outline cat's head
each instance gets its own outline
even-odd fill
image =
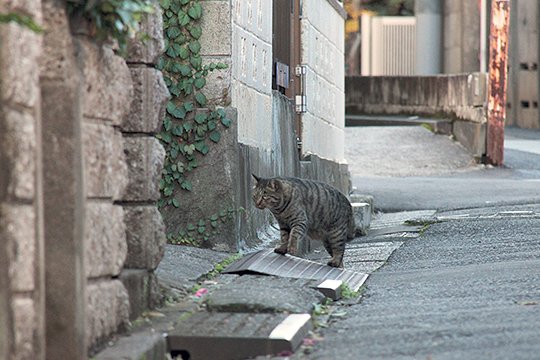
[[[256,182],[252,195],[255,206],[260,209],[268,208],[269,209],[273,209],[278,208],[282,204],[283,200],[283,191],[284,185],[279,179],[275,178],[262,178],[252,174]]]

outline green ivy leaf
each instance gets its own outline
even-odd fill
[[[192,231],[196,229],[195,225],[194,225],[190,223],[189,223],[186,228],[187,228],[188,231]]]
[[[196,101],[202,106],[205,106],[207,102],[207,100],[206,96],[202,93],[198,92],[195,96]]]
[[[221,123],[226,127],[230,127],[232,122],[229,118],[225,117],[221,119]]]
[[[192,144],[188,145],[185,145],[183,149],[184,149],[184,152],[190,155],[192,155],[195,149],[195,146]]]
[[[172,148],[169,153],[170,153],[171,160],[172,158],[173,160],[177,158],[178,154],[178,150],[174,148]],[[176,165],[172,165],[175,167],[176,169]],[[175,169],[172,170],[175,171]]]
[[[204,113],[200,112],[196,114],[194,119],[197,124],[203,124],[207,119],[207,115]]]
[[[165,196],[169,196],[172,195],[173,191],[173,188],[170,186],[168,186],[164,188],[163,192]]]
[[[195,55],[190,57],[190,62],[192,66],[196,69],[200,69],[200,68],[202,64],[202,59],[200,55]]]
[[[191,20],[188,14],[182,11],[181,11],[179,12],[178,13],[178,17],[179,25],[183,27],[187,25]]]
[[[211,221],[210,223],[213,228],[216,228],[218,225],[217,221]]]
[[[194,3],[193,5],[188,11],[189,16],[195,20],[201,18],[202,14],[202,8],[200,4],[201,3]]]
[[[184,103],[184,108],[186,112],[189,112],[193,110],[193,103],[189,101],[188,101]]]
[[[184,5],[188,4],[191,0],[180,0],[180,2],[183,6]]]
[[[200,42],[197,40],[193,40],[195,41],[190,42],[188,46],[190,50],[193,54],[197,54],[200,52],[201,46]]]
[[[175,96],[179,97],[178,96],[180,95],[181,91],[180,86],[179,88],[178,84],[174,84],[176,85],[169,87],[169,92]]]
[[[209,152],[209,148],[207,144],[203,141],[195,143],[195,146],[197,150],[198,151],[204,155],[205,155]]]
[[[180,65],[179,69],[182,76],[187,76],[191,74],[191,68],[189,66],[185,65]]]
[[[206,80],[203,78],[198,78],[194,80],[194,86],[198,89],[199,89],[203,88],[206,84]]]
[[[186,59],[189,57],[189,50],[185,47],[180,47],[180,49],[178,53],[181,59],[185,60]]]
[[[212,120],[208,121],[208,129],[210,130],[212,130],[216,129],[217,125],[215,120]]]
[[[166,143],[170,143],[172,140],[171,134],[167,132],[163,133],[162,134],[162,140]]]
[[[164,69],[165,65],[165,59],[162,57],[160,57],[157,62],[156,67],[156,69],[160,70],[160,71]]]
[[[193,125],[190,123],[184,123],[183,125],[184,129],[186,132],[190,132],[193,128]]]
[[[178,136],[182,135],[183,131],[183,127],[181,126],[174,126],[172,129],[172,131],[173,135]]]
[[[216,64],[217,69],[225,69],[229,66],[225,64],[220,62],[221,63]]]
[[[202,34],[202,30],[200,26],[194,26],[190,28],[189,31],[193,38],[198,39],[199,39]]]
[[[168,56],[173,58],[176,57],[176,52],[173,46],[168,46],[166,52],[166,53]]]
[[[177,27],[175,26],[171,26],[173,27],[169,27],[166,32],[168,37],[173,39],[177,37],[181,34],[181,30]]]
[[[171,0],[160,0],[160,4],[163,9],[169,9],[169,8],[171,4]]]
[[[204,227],[199,227],[198,229],[198,233],[203,234],[205,232],[206,228]]]
[[[180,205],[179,200],[175,198],[173,200],[172,198],[172,203],[175,208],[178,208]]]
[[[181,188],[185,190],[190,191],[192,190],[192,186],[191,182],[187,181],[189,180],[184,180],[181,185]]]
[[[221,133],[217,131],[212,131],[209,136],[210,140],[211,140],[216,143],[219,142],[219,141],[221,137]]]

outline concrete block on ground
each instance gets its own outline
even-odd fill
[[[86,246],[85,265],[86,273],[88,278],[111,275],[115,276],[119,274],[123,267],[127,252],[126,231],[126,226],[124,222],[124,212],[121,206],[99,201],[88,201],[86,207],[85,242]]]
[[[486,151],[486,146],[485,142],[486,136],[486,124],[483,124],[469,121],[455,120],[453,125],[454,131],[454,135],[459,142],[469,151],[477,158],[481,158]]]
[[[356,193],[352,192],[349,196],[351,204],[352,203],[365,203],[369,204],[372,214],[374,211],[374,197],[371,195]]]
[[[313,308],[313,304],[321,302],[325,297],[316,290],[310,287],[311,280],[302,280],[269,276],[254,276],[241,276],[233,282],[217,289],[210,294],[207,299],[207,306],[210,311],[227,312],[239,312],[270,313],[280,312],[299,313],[310,313]]]
[[[369,203],[362,203],[364,202],[358,203],[356,202],[351,204],[353,211],[354,220],[357,228],[361,228],[363,235],[367,234],[368,229],[370,225],[371,221],[372,208]]]
[[[87,196],[91,198],[111,198],[117,200],[124,191],[127,185],[128,171],[126,161],[124,154],[124,141],[120,132],[109,124],[100,124],[84,122],[82,126],[83,153],[86,178],[86,186]]]
[[[161,127],[164,115],[165,105],[168,98],[170,96],[161,71],[153,68],[145,67],[131,67],[130,70],[132,78],[134,91],[129,113],[123,118],[122,129],[123,132],[147,133],[157,133]]]
[[[129,323],[129,301],[128,294],[126,289],[120,280],[112,279],[114,280],[101,280],[89,282],[86,289],[87,306],[86,311],[86,333],[87,343],[90,348],[97,346],[108,338],[111,334],[126,330]]]
[[[144,311],[155,308],[163,304],[157,277],[153,271],[143,270],[124,269],[120,275],[120,279],[127,291],[129,296],[130,310],[130,320],[133,320],[140,316]]]
[[[162,360],[166,358],[167,350],[166,340],[163,334],[154,332],[148,330],[132,334],[128,337],[121,337],[113,346],[106,348],[91,359],[98,360],[115,360],[119,359],[126,360]]]
[[[127,251],[127,256],[125,264],[125,268],[138,269],[156,269],[164,254],[166,240],[165,229],[161,214],[158,210],[156,206],[129,206],[124,206],[124,221],[126,225]]]
[[[94,42],[82,37],[77,37],[75,41],[77,45],[76,55],[79,66],[83,70],[84,82],[83,93],[81,94],[83,115],[87,117],[109,121],[114,125],[120,125],[124,117],[129,111],[130,106],[133,95],[133,89],[130,71],[123,58],[114,54],[113,50],[107,46],[101,46]]]
[[[7,248],[10,249],[13,257],[9,267],[9,272],[11,280],[12,291],[30,291],[34,290],[35,284],[35,261],[37,261],[36,254],[36,218],[34,205],[18,205],[2,204],[0,207],[0,237],[3,245],[7,243]]]
[[[141,22],[140,25],[140,34],[145,34],[146,39],[144,41],[134,40],[129,41],[127,63],[134,63],[155,64],[158,58],[164,50],[163,30],[162,11],[158,1],[155,1],[156,6],[154,6],[155,10],[152,14],[147,14]]]
[[[163,147],[156,138],[148,136],[149,137],[124,137],[124,150],[128,167],[128,184],[121,199],[125,201],[154,201],[160,198],[159,186],[165,153]]]

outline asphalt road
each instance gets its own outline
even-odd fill
[[[475,164],[472,157],[457,143],[449,140],[447,136],[432,134],[421,127],[378,127],[362,128],[347,128],[347,146],[346,155],[349,165],[354,186],[357,192],[374,195],[376,209],[385,212],[430,209],[447,210],[487,206],[540,203],[540,131],[529,131],[518,129],[506,129],[505,150],[505,161],[503,169]]]
[[[434,160],[444,160],[444,153],[423,154],[417,150],[427,151],[430,136],[444,146],[455,146],[423,133],[423,143],[416,148],[407,142],[407,130],[400,130],[401,145],[394,143],[386,153],[353,168],[362,170],[353,172],[353,184],[363,193],[374,194],[376,207],[383,210],[435,209],[441,222],[432,224],[420,237],[399,239],[405,243],[394,252],[385,266],[370,275],[364,295],[358,304],[340,306],[348,314],[338,319],[328,328],[319,330],[323,341],[318,341],[309,355],[298,354],[298,358],[325,359],[540,359],[540,180],[539,164],[540,132],[511,132],[507,139],[506,168],[500,169],[481,167],[460,160],[463,154],[457,149],[448,163],[444,166],[429,163]],[[411,159],[404,162],[395,161],[396,151],[403,160],[409,155],[418,157],[413,161],[420,165],[423,158],[426,169],[438,169],[420,175],[409,166]],[[384,158],[388,161],[384,175],[366,171]],[[410,136],[417,139],[419,132],[413,129]],[[392,133],[392,129],[381,129],[385,136]]]

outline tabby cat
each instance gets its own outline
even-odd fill
[[[351,205],[346,197],[338,190],[331,186],[321,182],[310,180],[290,177],[286,178],[277,177],[271,178],[261,178],[253,175],[256,181],[256,185],[253,190],[253,199],[256,207],[262,209],[266,208],[270,210],[279,224],[281,236],[280,244],[274,251],[280,254],[296,254],[298,243],[304,239],[307,233],[311,237],[322,240],[325,248],[332,258],[327,264],[334,267],[343,267],[343,257],[346,243],[362,233],[356,228]]]

